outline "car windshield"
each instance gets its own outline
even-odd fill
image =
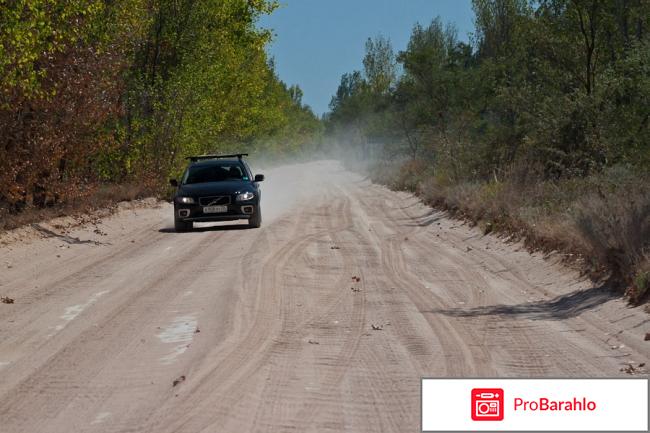
[[[216,182],[232,180],[248,180],[246,173],[239,162],[220,162],[215,164],[191,166],[187,170],[183,179],[183,184],[193,184],[211,182]]]

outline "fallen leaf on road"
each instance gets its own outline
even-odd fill
[[[621,372],[624,372],[631,375],[635,374],[635,368],[631,365],[629,365],[620,369]]]
[[[173,387],[175,387],[186,380],[186,376],[183,375],[173,381]]]
[[[631,375],[640,374],[645,374],[646,372],[644,368],[645,364],[646,363],[642,363],[637,366],[639,367],[633,367],[635,366],[631,363],[625,367],[621,368],[620,371]]]

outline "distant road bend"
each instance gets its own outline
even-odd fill
[[[648,361],[650,344],[642,339],[648,327],[648,315],[583,279],[562,265],[469,227],[427,207],[409,194],[392,192],[342,168],[338,162],[324,161],[267,170],[263,191],[264,223],[259,230],[236,225],[204,226],[191,233],[173,233],[171,205],[128,206],[100,222],[67,231],[51,222],[5,235],[0,250],[0,294],[15,299],[15,304],[0,304],[0,429],[1,433],[35,432],[324,432],[402,432],[419,430],[419,389],[421,376],[585,377],[624,376],[626,365]]]

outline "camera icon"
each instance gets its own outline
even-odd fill
[[[503,407],[504,409],[504,394],[503,389],[495,388],[474,388],[471,393],[471,416],[473,421],[502,421],[504,417]]]

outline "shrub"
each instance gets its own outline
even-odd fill
[[[650,270],[650,200],[649,181],[644,175],[624,167],[614,167],[587,178],[575,178],[556,180],[519,182],[519,176],[505,176],[502,180],[451,182],[441,175],[430,176],[422,163],[411,161],[403,165],[387,163],[378,164],[372,175],[373,180],[396,189],[408,189],[416,192],[426,203],[447,210],[452,214],[483,226],[484,233],[496,231],[521,239],[531,248],[547,251],[556,250],[571,253],[570,257],[583,257],[586,271],[598,278],[609,276],[615,281],[629,286],[628,295],[633,303],[641,302],[649,292]],[[413,182],[418,182],[414,189]]]
[[[642,179],[628,179],[619,183],[614,183],[606,177],[606,182],[598,182],[595,186],[596,191],[586,195],[578,201],[575,207],[575,224],[585,243],[585,248],[618,279],[630,284],[636,270],[644,262],[650,242],[650,192]]]
[[[650,270],[648,270],[650,267],[650,258],[646,257],[645,263],[644,270],[640,270],[636,275],[634,279],[633,284],[628,291],[627,294],[630,298],[631,302],[635,304],[638,304],[645,300],[650,293]]]

